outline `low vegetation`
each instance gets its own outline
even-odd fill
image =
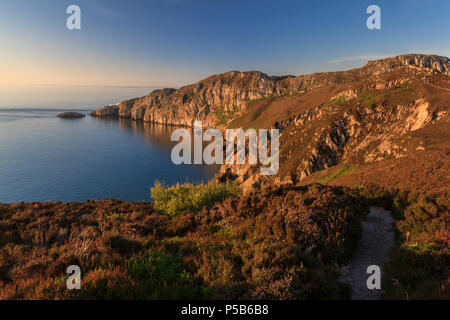
[[[402,193],[395,198],[392,207],[394,215],[396,219],[395,226],[398,233],[398,247],[392,255],[392,259],[386,267],[387,277],[385,284],[385,297],[392,299],[450,299],[450,233],[449,229],[450,219],[448,213],[450,209],[450,194],[447,188],[440,192],[433,194]]]
[[[266,96],[260,97],[261,98],[247,100],[246,103],[249,104],[260,101],[271,100],[279,98],[288,97],[298,96],[306,92],[306,90],[305,90],[301,92],[288,93],[278,94],[274,94]]]
[[[450,221],[448,214],[450,210],[450,193],[448,188],[435,193],[429,194],[406,192],[380,187],[375,185],[359,186],[352,191],[367,199],[369,204],[386,208],[391,211],[395,221],[394,228],[396,235],[397,245],[391,256],[391,261],[385,265],[385,273],[383,280],[384,299],[450,299],[450,253],[449,249],[450,239],[449,229]]]
[[[231,108],[227,108],[222,106],[216,109],[215,114],[216,117],[219,125],[226,125],[229,121],[233,120],[238,114],[239,113],[239,109],[236,105]]]
[[[389,103],[394,105],[400,101],[404,101],[406,99],[413,99],[414,95],[414,91],[416,87],[410,83],[405,83],[403,85],[389,89],[376,90],[372,90],[361,92],[358,96],[358,100],[367,106],[379,105],[385,102]]]
[[[131,203],[114,200],[90,201],[83,203],[23,203],[11,205],[0,204],[0,299],[171,299],[190,298],[213,299],[330,299],[347,298],[351,295],[349,285],[340,282],[338,265],[349,258],[360,236],[360,223],[367,211],[367,204],[359,198],[346,193],[346,189],[319,185],[297,188],[267,190],[217,202],[210,207],[206,206],[196,212],[188,210],[175,214],[160,213],[151,203]],[[66,268],[70,265],[80,265],[82,272],[82,289],[70,291],[66,288]]]
[[[326,177],[321,178],[316,182],[323,184],[330,182],[330,181],[348,173],[350,169],[350,166],[347,164],[343,166],[337,171],[331,175]]]
[[[236,197],[241,193],[241,189],[237,183],[229,181],[223,184],[213,181],[206,184],[193,185],[189,183],[181,184],[177,184],[173,186],[167,186],[157,181],[151,189],[151,196],[154,200],[154,206],[156,210],[169,215],[177,215],[185,211],[197,212],[204,207],[210,208],[217,202],[229,197]]]
[[[308,86],[309,90],[298,95],[272,96],[248,102],[245,110],[237,118],[235,109],[218,108],[215,114],[220,124],[233,128],[283,128],[280,152],[280,169],[275,179],[244,195],[235,182],[168,186],[157,182],[151,190],[152,203],[135,203],[111,200],[64,203],[59,202],[0,204],[0,299],[341,299],[351,297],[351,287],[339,281],[340,266],[347,261],[357,246],[361,231],[361,222],[372,205],[392,211],[397,242],[390,261],[384,267],[382,287],[385,299],[450,299],[449,209],[448,80],[441,75],[426,75],[406,67],[364,82],[357,81],[351,88],[342,83],[331,91],[325,81],[322,87]],[[427,101],[430,118],[437,121],[417,130],[401,133],[418,119],[414,110],[420,99]],[[66,287],[66,267],[78,264],[82,270],[82,290],[69,291]],[[331,98],[350,89],[361,93],[355,98]],[[292,183],[290,187],[276,188],[269,186],[276,181]],[[407,74],[411,82],[396,81]]]
[[[328,102],[327,101],[327,105],[333,106],[331,105],[337,105],[343,103],[347,100],[347,97],[345,96],[340,96],[340,97],[333,99]]]

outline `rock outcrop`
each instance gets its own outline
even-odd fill
[[[113,105],[109,106],[105,106],[98,109],[92,112],[91,111],[91,116],[104,117],[119,117],[119,106],[117,105]]]
[[[85,117],[85,115],[77,112],[65,112],[60,114],[56,117],[67,119],[74,119],[81,118]]]

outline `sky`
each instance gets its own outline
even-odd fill
[[[363,65],[366,61],[406,53],[429,53],[450,56],[450,0],[324,1],[280,0],[72,0],[0,0],[0,91],[12,87],[37,85],[177,87],[195,82],[209,75],[234,70],[257,70],[272,75],[295,75],[326,71],[345,70]],[[366,26],[367,6],[377,4],[381,9],[381,30],[369,30]],[[66,28],[67,7],[74,4],[81,7],[81,30],[70,30]]]

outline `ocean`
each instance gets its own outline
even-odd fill
[[[151,201],[150,188],[157,179],[169,185],[186,182],[198,183],[210,180],[218,170],[218,166],[198,165],[174,165],[171,160],[171,150],[175,143],[170,141],[171,133],[177,128],[132,121],[125,119],[102,119],[90,117],[88,110],[80,110],[70,109],[88,115],[81,119],[59,119],[56,115],[67,110],[50,109],[4,108],[0,110],[0,202],[7,203],[41,201],[84,201],[88,199],[97,199],[110,198],[133,201]]]

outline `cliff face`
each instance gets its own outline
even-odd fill
[[[298,76],[272,77],[260,72],[240,72],[234,71],[209,77],[197,83],[177,89],[171,89],[155,90],[146,96],[125,101],[114,106],[103,107],[94,111],[91,115],[100,117],[111,116],[171,125],[192,126],[193,121],[201,120],[205,126],[215,126],[226,123],[238,114],[244,110],[247,102],[265,97],[297,94],[323,87],[332,87],[344,83],[356,81],[403,66],[409,66],[422,68],[450,76],[450,63],[448,58],[430,55],[404,55],[368,63],[361,68],[343,72],[322,73]]]
[[[238,119],[231,122],[229,126],[249,128],[263,127],[267,128],[274,127],[280,129],[280,169],[277,175],[266,177],[259,174],[260,165],[223,165],[218,176],[219,180],[238,180],[247,191],[266,184],[271,185],[295,185],[307,181],[311,182],[328,181],[351,170],[360,171],[360,176],[364,176],[365,168],[377,169],[381,176],[387,176],[383,181],[387,181],[392,174],[396,172],[396,180],[393,185],[406,181],[418,188],[427,182],[423,180],[423,168],[431,165],[421,159],[433,158],[440,163],[436,167],[445,169],[437,175],[443,180],[448,180],[443,173],[450,169],[449,157],[450,97],[450,78],[442,65],[432,63],[424,57],[411,57],[388,59],[381,62],[370,62],[365,66],[373,72],[358,80],[334,82],[330,86],[289,97],[283,96],[249,103]],[[402,162],[417,163],[415,170],[411,169],[403,177],[399,172],[406,171]],[[361,74],[361,70],[349,71],[349,78],[355,79],[355,73]],[[316,180],[311,180],[310,176],[331,170],[330,174],[316,175]],[[339,166],[343,168],[342,172],[332,170]],[[389,160],[389,170],[384,167]]]
[[[117,115],[122,118],[128,118],[169,125],[192,126],[194,120],[202,120],[205,126],[212,126],[216,123],[218,110],[224,112],[242,110],[247,100],[257,99],[264,96],[271,95],[277,90],[277,78],[271,77],[259,72],[239,72],[233,71],[218,75],[214,75],[195,84],[176,89],[155,90],[146,96],[122,102],[116,106],[100,108],[91,114],[95,116]]]
[[[448,58],[430,55],[403,55],[378,61],[370,61],[360,68],[341,72],[321,73],[299,76],[271,77],[259,72],[231,72],[212,76],[195,84],[177,89],[156,90],[144,97],[128,100],[117,105],[101,108],[93,112],[93,116],[112,116],[170,125],[191,126],[195,120],[202,120],[205,127],[232,128],[278,128],[280,132],[280,170],[275,176],[260,176],[261,165],[223,165],[217,177],[221,181],[233,179],[241,183],[246,190],[253,190],[265,184],[273,185],[296,184],[308,179],[317,172],[343,165],[354,168],[388,160],[397,160],[400,165],[403,158],[414,163],[431,156],[430,150],[446,164],[450,150],[448,146],[449,134],[442,129],[450,126],[450,62]],[[434,141],[433,147],[429,142],[430,131]],[[424,129],[428,130],[427,134],[422,133]]]

